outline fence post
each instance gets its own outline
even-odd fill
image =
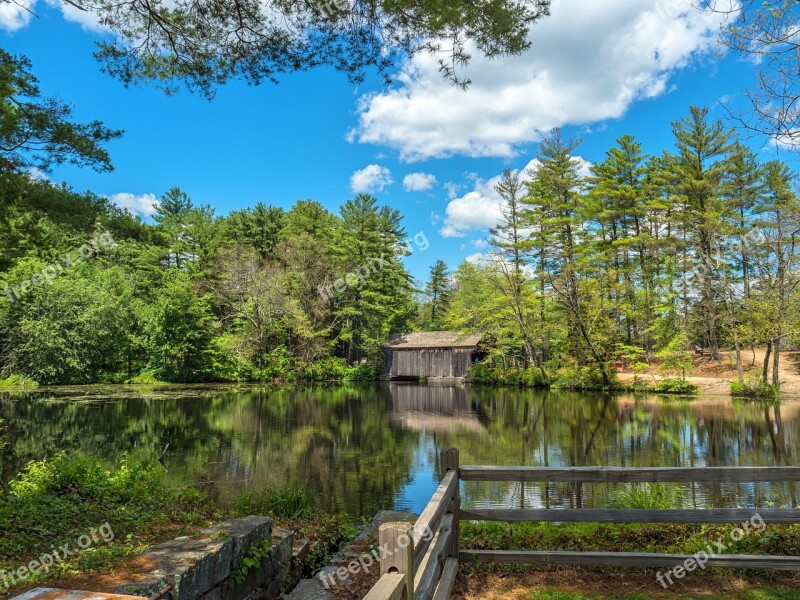
[[[461,501],[460,494],[459,450],[455,448],[451,448],[442,451],[442,470],[444,474],[449,470],[455,471],[456,485],[455,491],[448,510],[453,515],[450,546],[448,555],[458,559],[459,553],[459,543],[460,529],[459,525]]]
[[[379,526],[379,541],[381,557],[380,566],[381,575],[388,573],[397,573],[404,574],[406,582],[403,600],[414,600],[414,555],[413,524],[404,522],[390,522]]]

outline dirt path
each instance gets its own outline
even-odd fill
[[[723,359],[718,362],[712,362],[708,360],[696,364],[687,380],[698,386],[703,394],[730,396],[730,383],[737,378],[734,356],[733,352],[723,352]],[[782,352],[779,365],[779,376],[781,384],[781,398],[785,400],[800,400],[800,352]],[[755,349],[755,360],[753,364],[753,352],[749,349],[742,352],[742,359],[744,364],[745,376],[760,376],[762,370],[765,353],[765,349]],[[655,372],[648,372],[639,376],[647,380],[655,382],[669,377]],[[617,377],[624,382],[632,381],[636,375],[631,372],[620,372]]]

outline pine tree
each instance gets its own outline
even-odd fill
[[[438,330],[443,328],[443,321],[450,304],[451,294],[450,274],[444,261],[438,259],[430,269],[430,278],[426,285],[426,292],[430,300],[430,327],[434,330]]]

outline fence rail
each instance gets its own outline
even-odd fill
[[[688,468],[538,467],[460,466],[458,449],[449,449],[442,452],[442,480],[432,498],[415,523],[386,523],[379,528],[379,544],[382,549],[381,578],[363,600],[448,600],[452,591],[460,561],[597,566],[656,567],[674,567],[689,559],[693,555],[634,552],[607,552],[472,550],[459,548],[459,525],[460,521],[655,523],[744,523],[757,515],[766,523],[800,523],[800,509],[666,509],[659,510],[629,509],[461,509],[460,488],[461,481],[504,482],[669,483],[731,483],[800,481],[800,467],[694,467]],[[705,564],[712,567],[800,570],[800,556],[736,555],[710,556]]]

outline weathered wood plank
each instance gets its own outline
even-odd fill
[[[432,600],[449,600],[451,596],[455,581],[458,569],[458,561],[455,557],[450,557],[446,560],[441,579]]]
[[[415,576],[414,565],[414,550],[412,524],[404,522],[390,522],[382,524],[379,528],[379,546],[386,549],[386,554],[381,553],[380,566],[380,571],[382,575],[389,573],[399,573],[406,576],[405,580],[404,591],[401,597],[405,600],[414,600],[414,580]]]
[[[723,482],[800,481],[800,467],[663,467],[641,468],[603,467],[546,467],[478,466],[460,466],[460,478],[464,481],[562,482],[628,483],[641,482]]]
[[[451,545],[447,556],[457,557],[459,552],[460,530],[460,512],[461,508],[460,487],[460,480],[459,480],[448,508],[448,512],[452,513],[453,517]],[[441,457],[442,470],[452,470],[456,472],[457,479],[459,479],[460,455],[458,449],[454,448],[443,450]]]
[[[439,524],[440,519],[445,513],[458,485],[458,479],[456,471],[448,471],[443,478],[441,483],[434,494],[432,498],[415,523],[413,531],[414,541],[414,546],[417,552],[425,552],[430,542],[430,538],[426,541],[423,539],[429,529],[435,531]]]
[[[623,552],[583,552],[561,551],[514,551],[492,550],[462,550],[459,555],[460,561],[485,563],[489,562],[527,564],[548,564],[623,567],[671,567],[680,565],[689,558],[698,558],[693,555],[683,554],[666,554]],[[709,557],[705,563],[705,567],[762,568],[782,570],[800,570],[800,557],[788,556],[739,555],[718,555]]]
[[[416,570],[414,589],[415,593],[415,600],[431,600],[442,572],[442,567],[451,543],[453,515],[449,514],[442,518],[440,527],[428,551],[424,556]]]
[[[372,587],[363,600],[401,600],[404,596],[406,586],[405,575],[398,573],[388,573],[381,576],[377,583]]]
[[[766,523],[800,523],[800,509],[655,509],[651,510],[637,509],[461,509],[460,520],[518,522],[598,522],[621,523],[735,523],[740,524],[753,518],[757,515]]]

